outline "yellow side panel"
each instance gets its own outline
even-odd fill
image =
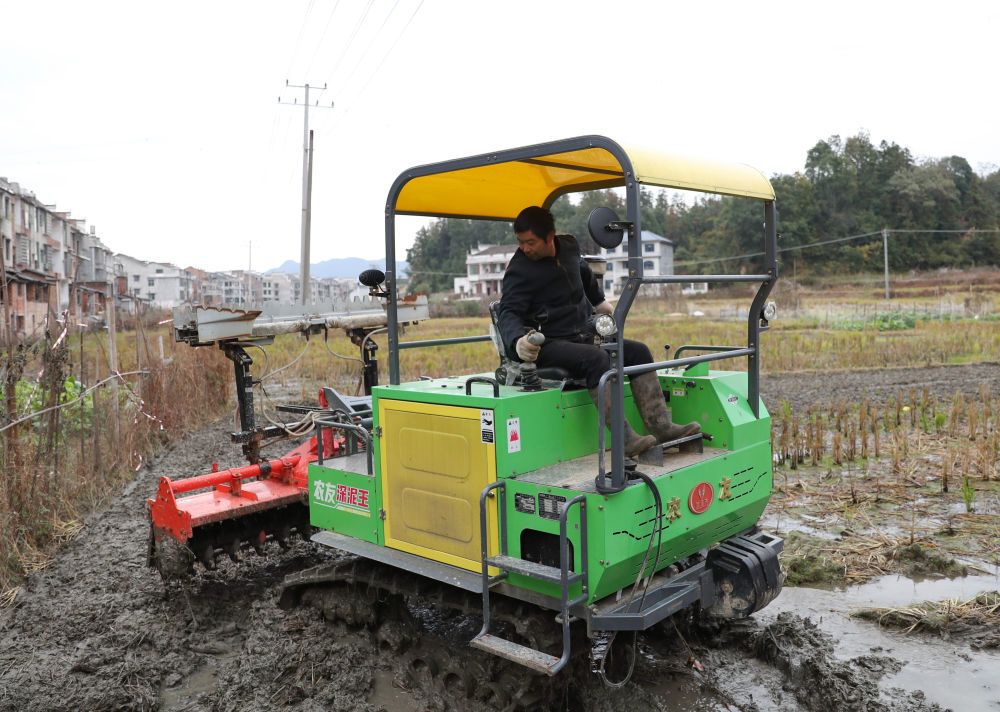
[[[480,409],[386,400],[379,400],[379,417],[382,433],[379,443],[384,497],[386,546],[473,571],[481,571],[481,550],[479,501],[482,490],[496,479],[495,446],[481,441]],[[489,548],[491,555],[498,550],[495,507],[492,499],[488,509]]]

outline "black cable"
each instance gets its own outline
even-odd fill
[[[653,494],[656,512],[655,523],[655,532],[657,539],[657,551],[651,573],[646,579],[639,605],[639,610],[641,610],[653,576],[658,565],[662,543],[662,521],[663,513],[662,500],[658,489],[652,479],[646,474],[637,471],[632,474],[641,479],[649,487]],[[633,673],[637,655],[637,632],[633,633],[632,652],[627,673],[623,679],[617,682],[612,682],[607,678],[605,670],[607,658],[618,631],[613,631],[608,640],[604,651],[602,655],[598,673],[605,685],[614,688],[620,688],[627,684]],[[652,547],[654,532],[651,532],[646,552],[626,606],[626,611],[630,610],[647,565]]]

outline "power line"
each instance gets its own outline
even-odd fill
[[[322,34],[311,59],[306,69],[306,74],[309,73],[322,46],[334,15],[341,1],[337,0],[329,15]]]
[[[890,229],[889,233],[959,233],[963,234],[974,233],[1000,233],[1000,229],[981,229],[972,228],[964,230],[958,229]]]
[[[342,86],[346,87],[366,58],[368,54],[383,30],[399,4],[400,0],[395,0],[395,2],[378,29],[347,77],[344,81]]]
[[[879,231],[844,237],[831,239],[803,245],[793,246],[778,249],[778,253],[789,251],[803,249],[807,247],[819,246],[829,244],[849,241],[882,234],[880,231]]]
[[[291,75],[292,66],[297,55],[305,29],[308,23],[308,18],[313,6],[315,0],[309,0],[295,43],[295,48],[289,61],[289,66],[285,76]]]
[[[421,0],[403,28],[393,43],[382,58],[378,65],[356,96],[355,100],[360,99],[371,82],[374,77],[376,76],[387,59],[391,54],[421,8],[425,0]]]
[[[330,74],[331,80],[336,74],[338,68],[348,53],[362,26],[375,0],[369,0],[362,15],[356,24],[348,41],[344,49]]]
[[[851,241],[881,235],[881,231],[872,232],[824,240],[806,244],[779,248],[776,252],[780,253],[837,243]],[[949,233],[958,234],[981,233],[1000,233],[1000,229],[969,229],[965,230],[959,229],[888,229],[887,234],[898,233],[916,234],[921,233]],[[674,267],[682,266],[698,265],[750,258],[764,255],[764,252],[755,252],[734,256],[715,258],[706,260],[675,262]]]

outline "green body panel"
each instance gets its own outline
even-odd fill
[[[713,458],[654,478],[663,503],[663,525],[657,566],[658,570],[753,526],[762,514],[771,493],[770,444],[765,441],[736,452],[721,452]],[[634,583],[646,554],[655,523],[655,501],[644,482],[636,482],[620,493],[608,496],[590,492],[586,500],[589,595],[591,602]],[[579,491],[543,486],[515,478],[507,482],[508,543],[510,555],[521,556],[521,533],[527,530],[546,532],[558,536],[559,521],[517,511],[517,494],[536,496],[542,493],[573,498]],[[568,535],[574,553],[573,570],[578,572],[582,566],[578,506],[568,516]],[[688,504],[693,487],[706,482],[713,487],[711,503],[705,512],[695,513]],[[554,596],[558,596],[558,587],[511,574],[510,583]],[[658,549],[654,540],[645,572],[650,574]],[[670,503],[676,500],[678,518],[670,520]],[[729,479],[728,498],[721,500],[725,479]],[[640,472],[654,469],[639,466]]]
[[[327,459],[324,465],[313,464],[309,466],[309,500],[310,522],[313,526],[333,531],[372,543],[384,544],[383,523],[378,514],[383,504],[379,477],[336,469],[337,462],[347,458]]]
[[[586,390],[524,392],[518,387],[501,386],[495,398],[491,384],[472,383],[470,395],[465,395],[467,376],[376,387],[372,392],[376,439],[373,477],[336,469],[337,459],[310,468],[310,511],[313,525],[384,545],[384,529],[377,513],[383,501],[378,441],[381,432],[379,400],[395,400],[493,411],[493,431],[482,435],[495,441],[497,478],[506,479],[507,550],[512,557],[528,554],[521,545],[538,547],[539,536],[547,541],[548,564],[558,566],[559,521],[549,509],[543,517],[539,495],[569,498],[585,493],[588,543],[589,602],[633,585],[646,554],[655,522],[655,501],[648,487],[640,481],[611,496],[599,495],[593,485],[597,472],[597,412]],[[746,372],[709,371],[705,363],[691,369],[659,372],[660,380],[676,423],[698,421],[712,439],[704,441],[704,455],[665,455],[663,467],[642,466],[638,469],[652,477],[663,500],[664,518],[657,570],[754,526],[766,506],[772,486],[769,414],[760,402],[760,418],[755,418],[747,400],[748,386]],[[357,507],[333,506],[315,496],[315,481],[325,488],[339,485],[368,489],[368,518],[358,514]],[[580,506],[575,506],[568,515],[568,536],[573,552],[572,570],[581,571]],[[559,596],[558,586],[511,573],[507,583],[550,596]],[[698,514],[689,505],[695,486],[704,495],[706,482],[712,489],[709,505]],[[645,432],[627,387],[625,413],[637,431]],[[516,424],[516,445],[510,441],[508,423]],[[657,553],[654,542],[646,572],[650,572]],[[570,596],[581,592],[578,583]]]
[[[373,412],[378,426],[378,399],[387,399],[494,410],[498,478],[505,478],[596,452],[597,448],[597,414],[588,391],[584,389],[565,391],[552,389],[525,393],[520,387],[500,386],[499,397],[493,397],[492,385],[473,382],[471,395],[465,395],[466,381],[475,376],[463,376],[376,387],[373,391]],[[626,385],[626,415],[638,432],[646,432],[632,399],[630,390]],[[508,447],[508,420],[517,419],[519,426],[520,450]],[[487,373],[477,377],[493,377]]]
[[[770,419],[763,402],[759,403],[760,419],[755,418],[748,402],[748,386],[746,372],[713,371],[702,377],[692,375],[692,370],[683,374],[669,372],[660,374],[661,386],[668,397],[668,403],[673,413],[674,422],[684,423],[696,420],[701,424],[703,432],[710,433],[715,437],[711,445],[725,449],[739,449],[763,441],[770,442]],[[708,364],[698,364],[704,368]]]

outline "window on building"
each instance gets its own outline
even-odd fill
[[[654,262],[650,260],[646,260],[643,264],[644,270],[653,270],[654,268]]]
[[[607,279],[609,280],[605,280],[604,286],[605,290],[609,290],[611,289],[613,284],[613,280]]]
[[[151,301],[155,300],[156,296],[155,293],[151,292],[149,292],[148,295],[148,299]]]
[[[149,286],[151,287],[155,285],[155,282],[153,278],[148,278],[147,281],[147,286]]]
[[[164,272],[163,268],[156,268],[155,273],[157,274],[161,274]]]
[[[644,246],[644,250],[646,253],[650,253],[654,252],[655,248],[655,244],[653,243],[646,243]]]
[[[132,276],[133,282],[139,282],[140,278],[141,277],[137,274]]]
[[[607,271],[610,272],[614,270],[614,263],[612,262],[608,262],[607,265]]]
[[[606,248],[606,253],[609,254],[614,254],[616,250],[616,248]]]

